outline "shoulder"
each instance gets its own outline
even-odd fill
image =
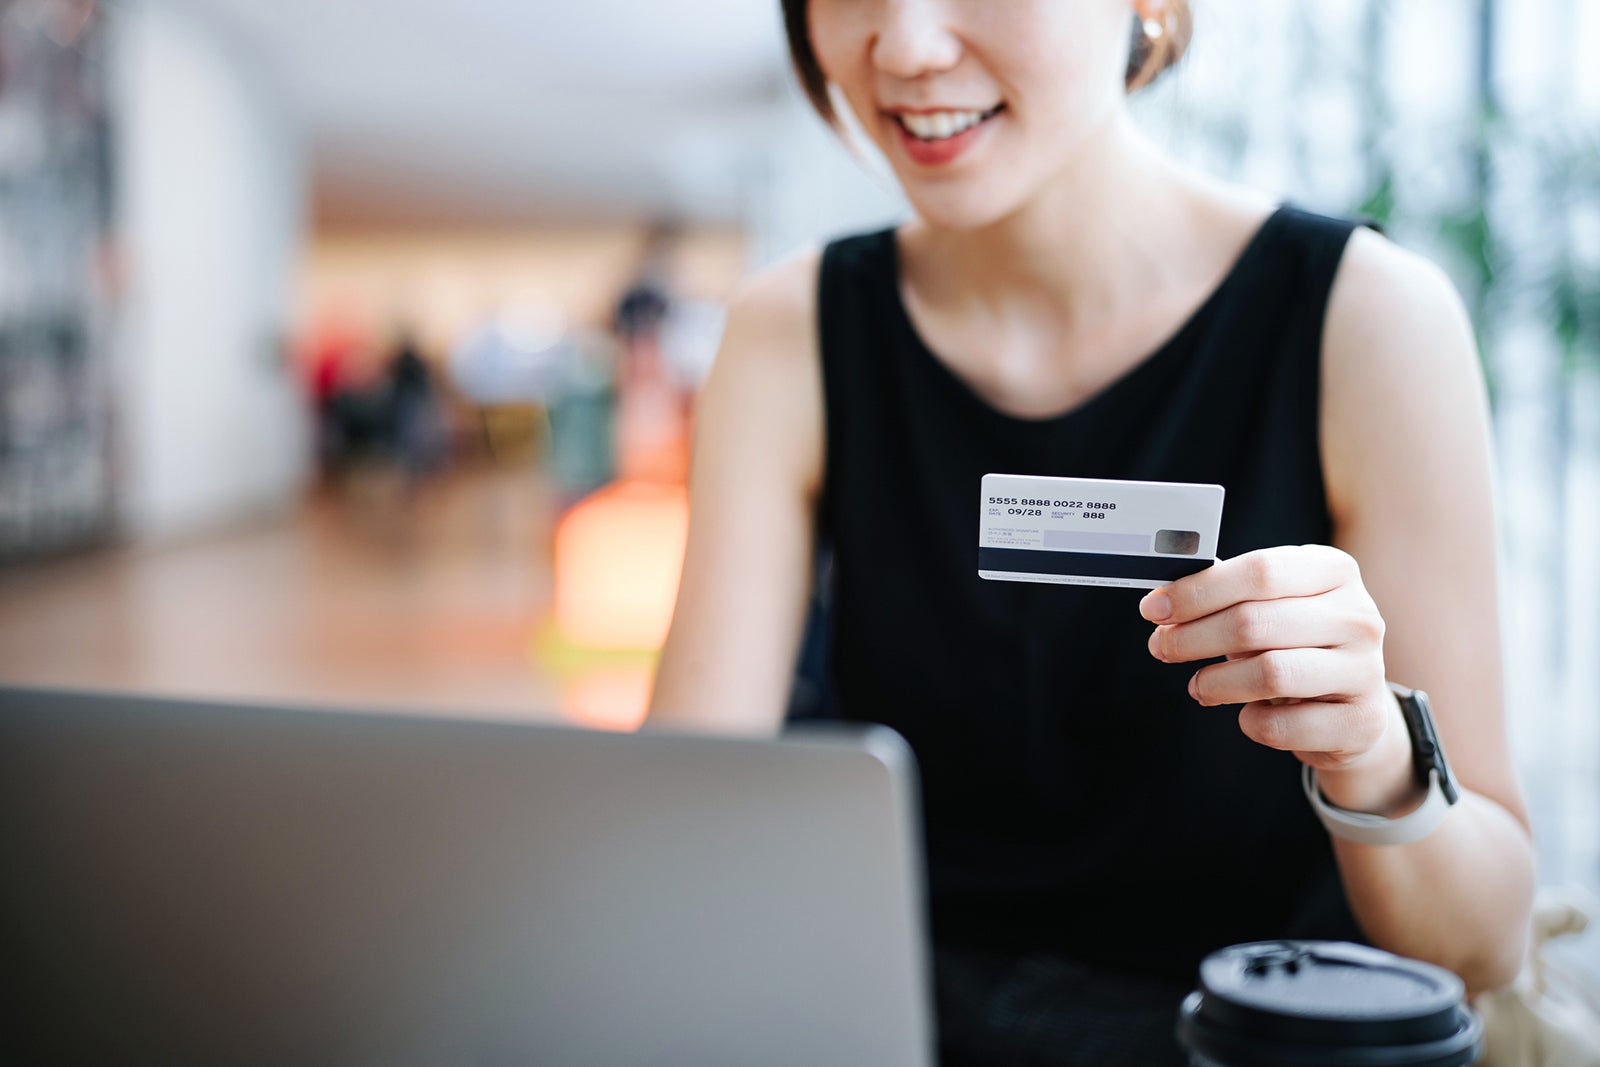
[[[805,363],[815,364],[816,338],[817,277],[822,251],[811,248],[743,280],[729,299],[727,320],[709,387],[743,369],[756,369],[762,374],[801,372]]]
[[[816,335],[820,299],[826,299],[822,287],[831,283],[834,288],[859,285],[877,273],[890,269],[891,231],[880,230],[842,236],[823,246],[811,246],[747,278],[736,290],[730,302],[730,317],[759,332],[765,329],[780,332],[784,338],[792,338],[797,328]]]
[[[731,296],[718,366],[727,369],[722,378],[734,377],[733,368],[760,368],[761,373],[775,376],[769,384],[784,389],[805,388],[805,397],[816,394],[820,410],[823,339],[831,307],[833,322],[849,325],[857,319],[849,309],[874,290],[872,282],[893,268],[892,231],[881,230],[840,237],[823,246],[813,246],[745,279]]]
[[[1401,375],[1422,370],[1437,370],[1445,365],[1466,363],[1475,369],[1475,351],[1470,323],[1461,298],[1442,268],[1363,226],[1352,232],[1330,291],[1323,346],[1342,364],[1352,364],[1351,370]]]
[[[816,344],[817,287],[823,249],[812,247],[743,280],[730,297],[719,365],[732,361],[749,361],[790,363],[813,358]]]
[[[1364,227],[1351,234],[1330,291],[1323,337],[1322,381],[1323,449],[1330,499],[1336,513],[1354,510],[1358,499],[1373,500],[1374,479],[1393,485],[1411,467],[1418,478],[1439,478],[1436,491],[1463,477],[1476,477],[1487,456],[1487,401],[1472,325],[1462,300],[1443,269]]]
[[[815,309],[817,279],[824,250],[819,247],[810,247],[745,278],[736,288],[730,300],[729,316],[738,316],[756,322],[763,320],[792,327],[810,319]]]
[[[820,476],[823,408],[817,337],[817,278],[823,251],[811,248],[744,280],[729,300],[727,320],[717,356],[697,406],[697,438],[712,451],[756,453],[789,467],[799,480],[813,489]],[[697,445],[697,463],[707,465],[712,458],[700,459],[701,448]]]

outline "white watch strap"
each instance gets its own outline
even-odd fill
[[[1302,782],[1305,794],[1313,809],[1330,834],[1354,842],[1369,845],[1397,845],[1410,843],[1421,839],[1436,829],[1448,814],[1452,806],[1441,788],[1437,771],[1430,771],[1427,795],[1421,806],[1404,816],[1394,819],[1372,814],[1349,811],[1329,804],[1318,789],[1314,767],[1302,765]]]

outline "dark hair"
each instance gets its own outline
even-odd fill
[[[1165,17],[1163,35],[1153,40],[1144,33],[1141,19],[1134,17],[1129,62],[1125,77],[1126,90],[1131,92],[1148,85],[1180,59],[1186,50],[1192,34],[1192,14],[1188,0],[1170,0]],[[837,122],[825,77],[817,61],[810,39],[808,23],[808,0],[781,0],[791,60],[800,82],[811,104],[831,126]]]

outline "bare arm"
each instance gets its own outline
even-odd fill
[[[1534,859],[1526,807],[1510,760],[1504,717],[1497,603],[1495,532],[1487,408],[1470,325],[1453,289],[1437,269],[1365,231],[1356,232],[1332,296],[1324,348],[1323,451],[1337,545],[1359,560],[1362,577],[1386,624],[1384,652],[1389,678],[1430,692],[1442,745],[1463,787],[1463,802],[1434,834],[1410,846],[1370,847],[1335,839],[1336,854],[1355,914],[1375,944],[1452,967],[1476,990],[1509,983],[1520,963],[1534,888]],[[1411,753],[1398,730],[1394,754],[1344,783],[1322,774],[1324,794],[1340,806],[1379,811],[1403,785]]]
[[[1190,681],[1190,694],[1203,706],[1241,705],[1238,725],[1247,736],[1316,768],[1320,787],[1330,802],[1347,809],[1398,818],[1420,804],[1407,733],[1386,677],[1431,693],[1441,742],[1463,788],[1463,799],[1431,835],[1407,845],[1366,846],[1335,838],[1334,850],[1354,914],[1375,945],[1452,968],[1474,992],[1509,983],[1521,960],[1534,886],[1533,855],[1523,800],[1510,763],[1501,697],[1494,536],[1486,408],[1470,331],[1456,295],[1438,270],[1362,230],[1352,238],[1331,295],[1323,346],[1321,445],[1335,545],[1270,547],[1229,559],[1147,595],[1140,609],[1157,626],[1150,639],[1151,654],[1169,663],[1227,658],[1198,669]]]
[[[786,263],[748,283],[734,299],[718,358],[698,401],[690,492],[690,530],[676,609],[658,670],[646,726],[751,734],[776,732],[785,710],[810,586],[815,505],[821,484],[824,440],[822,392],[815,317],[816,253]]]

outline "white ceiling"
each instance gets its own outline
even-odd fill
[[[308,134],[317,209],[332,223],[676,214],[706,220],[738,218],[771,123],[785,100],[786,62],[777,0],[190,0],[214,13],[284,84]]]

